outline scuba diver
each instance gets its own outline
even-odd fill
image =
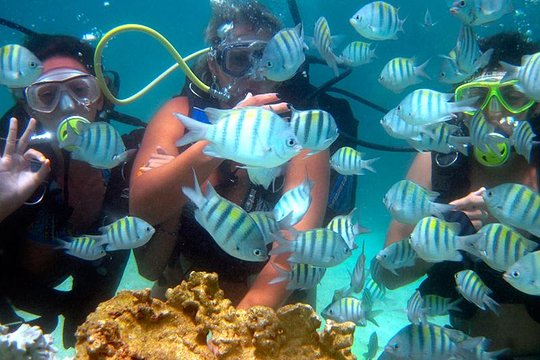
[[[64,316],[63,340],[66,348],[75,345],[75,330],[100,303],[114,296],[129,256],[129,250],[111,252],[96,260],[84,260],[65,253],[58,241],[66,237],[97,233],[98,228],[128,214],[128,183],[129,165],[106,169],[98,169],[83,161],[75,160],[69,151],[60,147],[57,139],[31,142],[32,147],[43,154],[50,162],[50,173],[27,202],[0,222],[0,231],[3,235],[0,244],[0,324],[15,324],[23,321],[14,309],[27,311],[38,316],[31,324],[40,326],[45,332],[52,332],[57,325],[59,314]],[[87,43],[72,36],[39,34],[3,19],[2,24],[22,31],[29,36],[23,45],[42,62],[43,71],[37,80],[25,88],[12,90],[16,103],[0,120],[0,137],[6,139],[11,117],[19,121],[18,139],[31,118],[35,118],[37,134],[51,133],[56,135],[64,119],[76,116],[91,122],[102,120],[114,111],[97,84],[93,64],[94,48]],[[128,149],[137,149],[144,129],[138,129],[122,138]],[[69,277],[73,277],[71,289],[66,291],[54,289]],[[111,77],[111,85],[116,81]],[[144,124],[139,120],[136,125]]]
[[[464,269],[472,269],[493,292],[490,296],[500,304],[499,314],[489,311],[481,311],[475,305],[463,300],[458,303],[459,311],[450,311],[450,321],[453,328],[460,330],[471,336],[483,336],[491,340],[493,349],[510,348],[515,359],[536,359],[540,354],[540,303],[538,297],[522,293],[503,280],[502,273],[463,252],[464,261],[445,261],[438,263],[429,263],[417,258],[415,265],[398,269],[399,276],[379,266],[372,267],[373,275],[388,288],[393,289],[414,281],[427,273],[427,278],[419,287],[422,296],[434,294],[455,300],[461,297],[456,290],[454,274]],[[537,146],[533,145],[529,161],[506,143],[499,143],[497,154],[493,149],[487,152],[475,147],[468,157],[459,153],[448,154],[430,153],[418,153],[409,170],[406,178],[426,188],[440,193],[437,202],[453,204],[456,209],[445,214],[445,220],[452,222],[457,222],[462,226],[459,235],[474,234],[484,225],[498,221],[488,214],[482,195],[484,190],[505,183],[524,184],[538,192],[540,188],[538,168],[539,152]],[[522,56],[537,53],[540,49],[536,44],[528,42],[520,33],[501,33],[483,40],[480,45],[482,50],[493,48],[494,52],[488,65],[473,79],[455,88],[456,100],[478,97],[476,104],[489,124],[506,137],[512,134],[513,128],[507,120],[527,121],[536,135],[540,130],[540,105],[515,88],[516,80],[503,80],[505,72],[498,61],[519,64]],[[407,237],[414,227],[393,220],[387,232],[385,247]],[[539,238],[533,237],[534,242],[540,243]]]
[[[272,209],[281,194],[301,183],[307,175],[315,184],[311,192],[312,202],[306,215],[294,228],[301,230],[323,227],[326,211],[329,218],[336,215],[327,210],[330,181],[334,181],[341,200],[335,200],[336,213],[347,214],[354,206],[353,177],[342,177],[339,185],[330,174],[328,149],[306,158],[303,152],[292,159],[282,177],[278,178],[275,192],[250,182],[245,169],[238,168],[234,162],[204,155],[202,151],[207,142],[198,141],[188,147],[177,148],[176,142],[185,132],[184,125],[173,115],[174,111],[197,119],[205,108],[229,109],[238,106],[262,106],[280,113],[289,111],[291,105],[296,109],[322,109],[332,113],[340,129],[356,134],[356,124],[348,101],[324,95],[309,97],[317,89],[309,83],[307,64],[292,79],[282,82],[255,79],[250,76],[264,47],[254,45],[266,44],[282,27],[277,18],[257,2],[227,4],[213,4],[213,13],[206,31],[206,41],[212,46],[207,56],[199,59],[194,71],[205,84],[213,84],[212,88],[227,89],[229,99],[212,97],[187,81],[180,96],[174,97],[161,108],[150,122],[135,163],[130,186],[130,212],[157,226],[156,233],[164,236],[154,238],[145,246],[135,250],[136,257],[141,274],[151,280],[159,279],[154,289],[154,296],[163,297],[164,290],[179,283],[194,270],[218,273],[221,287],[228,298],[241,308],[259,305],[278,307],[287,300],[315,304],[315,291],[297,291],[290,297],[291,290],[285,289],[286,283],[268,285],[278,274],[273,264],[287,269],[284,255],[272,256],[268,262],[248,262],[231,257],[222,250],[194,218],[193,207],[179,190],[182,186],[193,187],[193,168],[200,182],[210,181],[220,195],[250,211]],[[146,168],[155,157],[158,146],[161,153],[171,157],[171,162],[141,173],[139,168]],[[330,150],[344,145],[339,139]]]

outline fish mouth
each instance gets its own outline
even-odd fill
[[[449,9],[450,13],[454,15],[455,15],[460,12],[459,11],[456,7],[455,7],[453,7]]]

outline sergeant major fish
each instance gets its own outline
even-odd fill
[[[500,64],[507,73],[501,80],[501,83],[509,80],[518,79],[518,84],[514,86],[520,91],[530,98],[534,99],[536,102],[540,102],[540,76],[537,75],[540,73],[540,52],[535,53],[535,54],[523,56],[521,60],[521,66],[515,66],[505,62],[501,61]]]
[[[325,17],[321,17],[315,22],[314,35],[314,42],[317,49],[322,58],[324,59],[333,71],[335,76],[339,76],[338,64],[337,66],[338,59],[333,52],[333,42],[328,23]]]
[[[78,160],[86,162],[93,167],[100,169],[111,169],[128,160],[128,158],[134,154],[136,150],[127,150],[119,133],[112,125],[100,121],[91,123],[78,122],[76,130],[69,122],[65,130],[67,135],[64,141],[60,142],[59,146],[72,152],[72,158]]]
[[[450,8],[450,13],[460,19],[465,24],[475,26],[484,24],[498,20],[503,16],[514,11],[511,0],[455,0]]]
[[[298,24],[296,27],[283,29],[276,33],[268,43],[264,50],[256,71],[258,76],[263,77],[269,80],[281,82],[292,78],[296,73],[305,60],[304,49],[309,49],[304,42],[304,36],[302,24]]]
[[[398,18],[398,9],[387,3],[382,1],[376,1],[367,4],[355,13],[349,21],[350,23],[357,32],[364,37],[373,40],[380,40],[397,39],[397,32],[403,31],[403,24],[405,21]]]
[[[204,154],[214,157],[229,159],[248,166],[274,168],[283,164],[300,152],[301,148],[295,135],[288,123],[275,113],[260,107],[246,107],[237,109],[223,110],[212,108],[206,108],[205,112],[212,125],[205,124],[179,113],[173,113],[189,131],[175,145],[180,146],[204,139],[210,142],[203,150]]]
[[[307,264],[292,264],[289,272],[272,263],[273,267],[278,271],[279,275],[270,281],[269,284],[275,284],[284,281],[289,281],[286,287],[288,290],[305,289],[311,289],[318,285],[326,272],[326,268],[314,266]]]
[[[389,270],[396,275],[400,276],[395,270],[405,267],[409,267],[414,265],[416,260],[416,254],[414,250],[407,239],[403,239],[399,241],[391,244],[385,248],[379,251],[379,252],[376,256],[376,258],[383,267]]]
[[[406,87],[420,83],[422,81],[421,77],[429,79],[431,78],[425,73],[425,68],[429,62],[429,59],[419,66],[415,66],[415,58],[408,58],[398,57],[390,60],[383,68],[379,76],[378,81],[385,87],[393,92],[398,93],[405,89]]]
[[[354,241],[357,234],[370,232],[369,230],[355,223],[353,215],[357,209],[355,207],[349,214],[345,215],[340,215],[336,216],[328,223],[326,227],[331,230],[341,235],[349,246],[351,250],[356,248],[357,246]]]
[[[531,295],[540,296],[540,251],[536,251],[526,255],[521,258],[514,264],[509,267],[507,271],[503,274],[503,278],[511,285],[515,288],[524,293]]]
[[[367,160],[362,160],[363,154],[359,152],[353,148],[349,147],[342,147],[333,154],[330,159],[330,166],[339,173],[343,175],[364,175],[364,168],[372,172],[376,172],[375,169],[370,165],[374,162],[380,158],[376,158]]]
[[[308,210],[311,203],[311,192],[315,182],[306,177],[303,182],[294,188],[289,190],[283,194],[274,207],[273,212],[275,220],[279,222],[289,216],[287,222],[289,226],[293,226],[300,221]]]
[[[375,48],[371,49],[371,44],[359,41],[355,41],[348,44],[344,49],[341,54],[339,58],[340,62],[348,66],[354,67],[359,66],[370,63],[377,57],[375,53]]]
[[[31,52],[25,47],[15,44],[11,44],[0,47],[0,85],[4,85],[10,88],[23,88],[28,86],[37,80],[43,71],[43,67],[41,61]]]
[[[306,156],[310,156],[327,149],[339,136],[339,132],[335,120],[331,114],[323,110],[308,110],[306,111],[293,111],[290,124],[301,146],[305,149],[309,149],[311,151]]]
[[[67,242],[59,239],[55,240],[61,244],[57,249],[65,249],[67,254],[86,260],[91,261],[96,260],[105,256],[106,256],[106,252],[102,246],[98,244],[98,239],[92,236],[81,236],[77,237],[69,237]]]
[[[120,250],[124,250],[133,249],[145,245],[152,237],[156,230],[148,223],[142,219],[132,216],[125,216],[108,225],[101,227],[98,230],[103,234],[99,238],[98,245],[105,245],[105,251]]]
[[[492,290],[488,288],[474,271],[470,270],[463,270],[455,274],[456,287],[459,293],[463,295],[464,298],[473,303],[481,309],[484,310],[489,309],[496,313],[498,313],[499,304],[488,295],[492,293]]]
[[[208,232],[220,247],[228,254],[241,260],[257,262],[264,261],[268,258],[267,250],[263,238],[263,236],[256,222],[239,206],[221,197],[215,190],[209,182],[207,182],[206,197],[202,192],[194,171],[194,188],[182,187],[182,192],[196,205],[195,218]]]

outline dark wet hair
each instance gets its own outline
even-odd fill
[[[532,42],[518,32],[502,32],[481,40],[479,43],[480,48],[483,52],[491,48],[495,50],[494,51],[488,64],[484,69],[490,71],[497,70],[501,68],[499,61],[503,61],[515,65],[520,65],[522,56],[526,55],[530,55],[540,51],[540,47],[538,43]]]
[[[55,56],[65,56],[70,57],[78,61],[93,75],[95,75],[93,63],[93,58],[95,49],[85,41],[72,36],[63,35],[36,34],[27,38],[24,45],[27,48],[39,59],[43,61]]]
[[[268,33],[273,35],[279,31],[282,27],[280,20],[266,7],[255,0],[221,0],[219,1],[212,1],[212,15],[205,33],[205,39],[209,45],[215,46],[220,43],[222,39],[218,36],[218,29],[224,24],[231,22],[235,23],[239,22],[250,27],[254,32],[258,31]]]

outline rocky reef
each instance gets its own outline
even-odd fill
[[[52,345],[53,341],[51,336],[43,333],[39,327],[26,324],[22,324],[17,330],[11,333],[8,332],[8,327],[0,325],[0,359],[19,360],[44,360],[55,359],[56,348]]]
[[[150,297],[150,291],[123,291],[112,299],[101,304],[77,330],[76,359],[83,359],[250,359],[355,359],[351,352],[355,327],[353,323],[336,324],[328,323],[320,334],[317,330],[322,323],[310,305],[301,304],[287,305],[276,311],[259,305],[246,310],[235,309],[219,287],[217,274],[193,272],[189,280],[167,291],[167,302]]]

